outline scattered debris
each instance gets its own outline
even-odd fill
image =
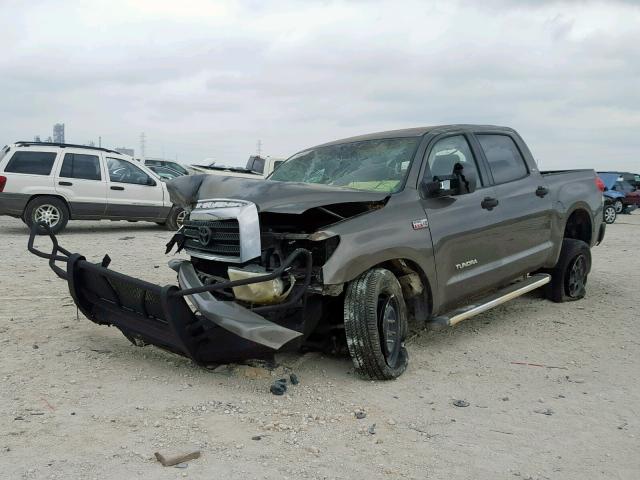
[[[356,419],[362,419],[366,418],[366,412],[362,410],[356,410],[354,413],[354,415]]]
[[[392,425],[396,425],[396,421],[393,419],[388,419],[387,422],[388,424],[394,426]]]
[[[452,402],[454,406],[459,407],[467,407],[470,405],[469,402],[468,402],[464,400],[455,400]]]
[[[183,469],[188,467],[188,464],[186,463],[181,463],[174,465],[174,468],[178,468]]]
[[[39,346],[37,344],[33,344],[32,348],[35,349],[39,349]]]
[[[376,425],[374,422],[368,429],[368,433],[372,435],[373,435],[377,432],[375,432]]]
[[[494,429],[490,430],[490,431],[498,433],[501,433],[507,435],[512,435],[513,433],[514,432],[510,432],[498,430],[493,430]]]
[[[174,466],[192,460],[199,458],[201,455],[201,451],[197,451],[189,453],[177,455],[170,457],[166,457],[158,452],[154,453],[156,459],[165,467],[170,466]],[[179,468],[184,468],[183,466]]]
[[[292,385],[297,385],[299,384],[299,380],[296,374],[295,373],[291,373],[290,376],[290,381]]]
[[[263,437],[263,435],[254,435],[256,436],[252,436],[251,439],[255,441],[260,441]]]
[[[547,415],[545,416],[550,416],[554,413],[552,409],[548,408],[544,409],[535,409],[534,412],[540,414]]]
[[[270,390],[272,394],[277,395],[279,396],[284,394],[287,390],[286,379],[280,379],[273,382],[274,383],[270,386]]]
[[[123,241],[135,239],[135,237],[133,236],[127,236],[117,239]]]
[[[90,349],[91,351],[102,354],[107,354],[111,353],[111,350],[105,349]]]
[[[559,366],[551,366],[542,364],[538,364],[525,362],[513,362],[512,360],[511,364],[515,365],[519,365],[537,367],[552,369],[562,369],[567,370],[568,368],[567,367]]]

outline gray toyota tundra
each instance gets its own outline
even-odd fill
[[[558,303],[583,298],[591,263],[590,249],[602,241],[605,229],[602,219],[603,200],[593,169],[540,172],[531,153],[516,131],[502,126],[450,125],[381,132],[327,143],[294,154],[266,180],[204,175],[180,177],[167,183],[173,202],[191,212],[166,249],[185,252],[191,258],[175,257],[168,263],[177,273],[178,285],[159,286],[110,269],[108,255],[96,264],[61,247],[52,233],[53,250],[48,254],[33,247],[38,228],[35,224],[29,240],[29,251],[48,259],[52,269],[68,282],[72,296],[82,313],[96,323],[116,326],[136,345],[152,344],[188,357],[200,365],[268,357],[284,349],[347,349],[358,372],[373,379],[390,379],[401,375],[409,364],[405,341],[410,328],[447,327],[542,286],[548,298]]]

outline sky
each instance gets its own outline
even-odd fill
[[[146,156],[162,156],[186,163],[201,163],[206,159],[224,164],[244,164],[249,155],[256,154],[259,139],[263,156],[286,157],[310,146],[358,134],[408,127],[454,123],[480,123],[512,126],[524,137],[542,169],[587,168],[640,172],[640,1],[459,0],[455,1],[274,1],[136,0],[80,1],[0,0],[0,45],[0,145],[51,135],[53,123],[65,122],[67,142],[84,144],[102,138],[102,146],[140,148],[140,133],[146,133]]]

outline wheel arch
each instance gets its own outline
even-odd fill
[[[564,227],[563,238],[568,238],[582,240],[590,246],[592,245],[593,235],[593,222],[588,209],[581,205],[576,205],[570,212]]]
[[[409,320],[419,326],[423,326],[432,312],[433,304],[433,296],[430,283],[427,275],[421,267],[415,262],[411,260],[403,258],[397,258],[395,259],[390,259],[375,265],[369,268],[384,268],[392,272],[398,280],[402,288],[409,315]]]
[[[67,209],[70,218],[71,220],[72,212],[69,202],[67,200],[64,196],[57,194],[45,193],[40,194],[34,194],[30,196],[24,208],[22,215],[23,217],[29,204],[34,200],[38,198],[47,197],[55,198],[63,201]]]

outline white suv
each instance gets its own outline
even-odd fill
[[[165,184],[150,170],[127,156],[108,149],[67,144],[20,142],[3,148],[0,152],[0,215],[8,215],[20,218],[29,226],[37,222],[46,222],[54,233],[62,231],[69,220],[89,220],[108,219],[112,220],[149,221],[166,225],[171,229],[178,229],[185,215],[183,210],[172,205]]]

